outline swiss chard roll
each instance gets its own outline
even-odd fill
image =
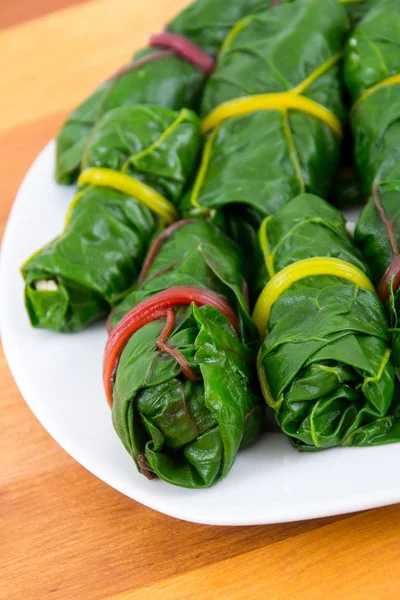
[[[349,24],[345,9],[335,0],[297,0],[284,3],[244,19],[228,34],[219,56],[215,70],[206,86],[201,106],[202,128],[207,138],[198,175],[190,192],[185,196],[184,205],[189,214],[227,207],[229,211],[237,204],[248,206],[262,217],[273,214],[298,194],[306,191],[327,197],[338,169],[342,134],[342,121],[345,115],[340,72],[340,62]]]
[[[310,451],[339,446],[370,446],[400,441],[400,394],[394,393],[395,379],[388,336],[388,325],[383,307],[369,278],[370,272],[347,232],[344,219],[339,211],[316,196],[300,195],[264,222],[260,232],[267,276],[266,286],[258,299],[253,317],[264,339],[258,357],[258,373],[264,397],[282,430],[300,451]]]
[[[240,19],[270,4],[271,0],[235,0],[235,2],[221,2],[221,0],[197,0],[168,23],[164,32],[150,36],[149,46],[135,54],[132,61],[117,71],[68,116],[57,138],[56,178],[59,183],[68,184],[72,183],[78,175],[85,145],[90,132],[99,119],[110,110],[124,105],[149,104],[179,110],[183,108],[197,109],[202,89],[214,67],[215,58],[225,37],[233,25]]]
[[[52,241],[34,254],[21,268],[25,282],[25,304],[33,326],[60,332],[78,331],[109,312],[132,288],[140,272],[151,236],[179,218],[177,207],[185,186],[193,172],[201,145],[199,120],[195,113],[184,109],[179,112],[160,107],[126,106],[109,111],[97,124],[90,135],[84,156],[84,170],[79,178],[80,189],[69,208],[63,232]]]
[[[372,279],[387,310],[389,321],[392,346],[392,358],[396,369],[400,374],[400,325],[399,321],[400,299],[400,225],[399,221],[400,191],[400,9],[397,0],[383,0],[374,6],[349,39],[345,54],[345,79],[354,104],[351,113],[351,121],[355,142],[355,160],[364,195],[368,202],[359,219],[355,232],[355,240],[371,269]]]
[[[188,488],[205,488],[221,480],[230,471],[239,450],[254,442],[261,433],[265,406],[259,393],[255,373],[255,357],[258,334],[248,312],[246,297],[246,285],[242,276],[243,258],[238,248],[222,231],[208,221],[187,219],[174,224],[156,238],[146,258],[136,289],[112,312],[109,322],[110,336],[105,350],[103,376],[115,430],[140,472],[149,478],[157,477],[172,484]]]

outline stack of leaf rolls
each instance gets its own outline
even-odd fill
[[[67,213],[64,230],[22,265],[27,313],[33,326],[72,335],[106,316],[109,335],[104,354],[103,381],[115,431],[141,474],[183,487],[207,488],[228,475],[240,451],[268,433],[264,412],[273,414],[280,429],[298,451],[314,451],[340,446],[370,446],[400,442],[400,220],[400,94],[400,7],[397,0],[350,2],[311,0],[197,0],[168,25],[165,32],[151,37],[151,45],[94,92],[68,118],[57,139],[56,180],[61,183],[78,183],[77,193]],[[364,206],[353,237],[341,212],[330,204],[343,153],[343,132],[350,127],[354,137],[354,161]]]

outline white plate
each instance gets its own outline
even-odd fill
[[[400,445],[364,449],[340,448],[313,454],[299,454],[281,434],[265,435],[257,444],[240,454],[229,476],[211,489],[194,491],[177,488],[160,481],[149,481],[140,476],[113,429],[101,382],[101,364],[106,335],[103,323],[80,334],[64,335],[31,329],[23,304],[23,282],[18,269],[29,255],[61,231],[66,211],[74,190],[57,186],[53,181],[54,146],[52,142],[41,153],[28,173],[19,191],[9,221],[2,248],[0,283],[0,309],[2,340],[10,367],[22,395],[44,427],[67,452],[92,473],[127,496],[163,513],[185,520],[214,525],[244,525],[282,522],[320,517],[370,508],[400,502]]]

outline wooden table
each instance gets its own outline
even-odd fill
[[[216,528],[186,523],[161,515],[124,497],[84,470],[53,441],[32,415],[19,394],[1,353],[0,358],[0,399],[1,403],[0,472],[0,598],[10,600],[103,600],[264,599],[395,600],[400,597],[400,505],[354,515],[289,524],[240,528]],[[172,14],[186,4],[187,0],[34,0],[0,0],[0,70],[1,74],[0,147],[0,237],[18,186],[28,166],[45,143],[54,136],[68,111],[110,73],[124,63],[150,32],[157,31]]]

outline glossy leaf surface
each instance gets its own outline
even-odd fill
[[[310,191],[327,196],[338,166],[340,140],[327,125],[317,118],[296,110],[257,110],[247,115],[230,118],[218,125],[210,135],[204,151],[201,171],[193,188],[185,200],[185,208],[189,210],[218,208],[235,203],[250,205],[262,216],[274,213],[287,202],[301,192]],[[297,95],[313,101],[340,119],[344,116],[339,69],[340,54],[348,29],[348,20],[344,8],[335,0],[297,0],[292,3],[285,3],[243,20],[228,37],[218,60],[217,67],[206,87],[201,109],[202,115],[207,115],[222,103],[246,96],[296,91]]]
[[[124,72],[104,83],[76,109],[69,115],[57,139],[57,155],[56,178],[59,183],[69,184],[73,182],[79,171],[83,151],[87,138],[96,122],[111,109],[125,105],[142,104],[158,105],[176,110],[183,108],[197,108],[201,92],[207,78],[205,73],[182,58],[173,54],[150,60],[139,67],[129,70],[129,66]],[[259,9],[267,7],[271,0],[236,0],[232,2],[217,0],[197,0],[166,26],[166,31],[183,36],[200,47],[205,51],[215,56],[222,42],[232,26],[241,18]],[[141,50],[134,55],[133,62],[148,55],[159,53],[160,48],[154,47]]]
[[[355,142],[355,159],[365,198],[369,201],[362,213],[356,228],[355,239],[370,266],[374,283],[378,287],[386,272],[391,269],[393,277],[398,270],[396,266],[399,259],[400,226],[399,219],[400,191],[400,78],[395,77],[400,74],[400,11],[398,2],[394,0],[381,0],[369,13],[352,35],[346,48],[345,61],[345,74],[347,86],[355,103],[351,113]],[[390,274],[380,287],[386,288],[384,295],[390,322],[393,352],[393,362],[398,370],[400,367],[400,331],[398,317],[400,306],[400,292],[393,288]]]
[[[248,314],[243,291],[244,283],[242,278],[243,260],[238,249],[222,232],[209,222],[184,222],[163,241],[146,271],[137,290],[131,293],[112,314],[111,322],[114,326],[131,308],[160,291],[179,285],[194,286],[215,292],[229,303],[240,316],[242,333],[240,339],[228,319],[212,306],[177,306],[174,310],[174,325],[165,343],[183,358],[198,381],[186,380],[177,359],[157,346],[167,321],[162,318],[149,323],[133,334],[123,351],[117,369],[113,393],[113,423],[122,442],[135,461],[139,470],[152,473],[172,484],[192,488],[208,487],[226,475],[234,463],[238,450],[256,440],[260,433],[263,417],[262,403],[255,388],[254,375],[254,358],[256,334]]]
[[[306,277],[292,284],[273,305],[268,325],[268,332],[259,354],[259,374],[267,402],[274,412],[279,425],[299,450],[315,450],[341,445],[373,445],[400,441],[400,398],[394,391],[394,370],[390,360],[387,331],[387,323],[383,308],[376,294],[339,277],[322,275]],[[299,260],[316,256],[340,258],[368,272],[358,252],[347,234],[343,217],[337,210],[315,196],[303,195],[293,200],[268,221],[266,231],[269,249],[269,267],[272,274]]]
[[[87,186],[77,195],[70,208],[64,230],[58,237],[32,256],[21,268],[26,282],[25,291],[26,306],[33,326],[65,332],[79,330],[105,314],[131,290],[140,271],[147,247],[152,234],[163,225],[157,217],[137,199],[107,187]],[[104,116],[94,128],[85,151],[85,166],[110,168],[132,176],[160,192],[172,203],[177,204],[184,187],[192,173],[200,146],[199,118],[191,111],[183,110],[179,113],[160,107],[132,107],[118,108]],[[54,282],[48,286],[37,282]]]

